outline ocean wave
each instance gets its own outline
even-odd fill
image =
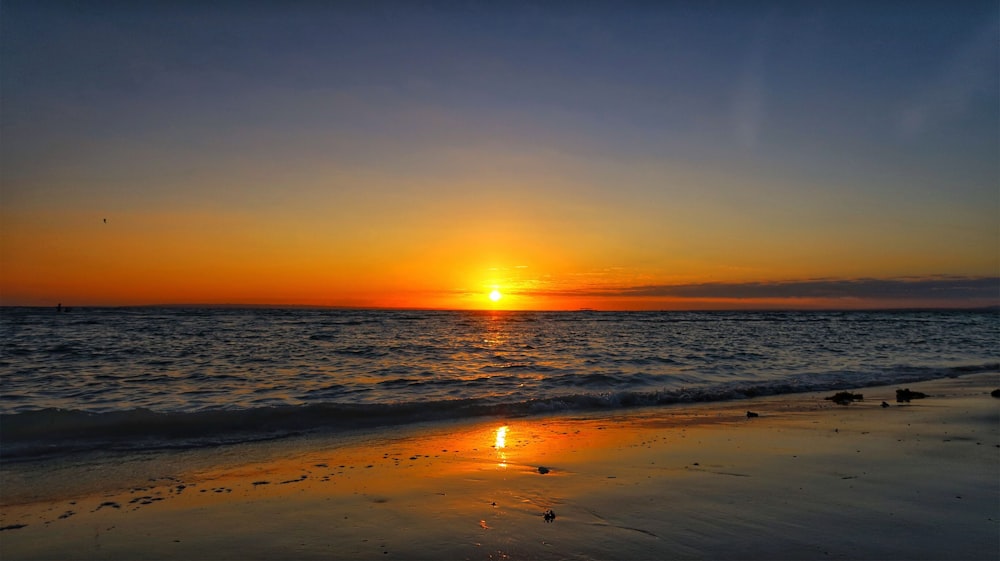
[[[520,398],[516,393],[501,396],[387,403],[350,403],[326,402],[301,405],[263,405],[258,407],[187,412],[162,412],[140,409],[100,413],[51,408],[0,415],[0,449],[6,461],[95,450],[113,450],[126,451],[199,447],[276,438],[313,431],[354,429],[376,426],[395,426],[428,421],[468,419],[492,416],[517,417],[543,413],[585,411],[735,400],[762,396],[899,384],[967,374],[1000,371],[1000,362],[939,368],[903,367],[881,372],[833,372],[792,376],[783,379],[757,382],[741,381],[700,386],[652,390],[585,391],[558,393],[542,397]],[[396,379],[389,383],[407,384],[415,380]],[[586,386],[599,380],[592,379]]]

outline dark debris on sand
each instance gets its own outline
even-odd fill
[[[896,402],[909,402],[914,399],[922,399],[928,397],[925,393],[916,391],[912,391],[908,389],[896,390]]]
[[[855,401],[863,401],[863,394],[854,394],[850,392],[842,391],[844,392],[839,392],[830,397],[826,397],[825,400],[829,400],[840,405],[848,405]]]

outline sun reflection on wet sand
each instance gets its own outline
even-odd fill
[[[506,435],[509,427],[505,425],[497,428],[495,442],[494,446],[496,450],[499,461],[497,466],[506,469],[507,465],[507,458],[505,449],[506,445]]]

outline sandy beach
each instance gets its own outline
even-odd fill
[[[929,397],[897,404],[894,386],[859,388],[865,400],[841,406],[825,399],[834,392],[787,395],[721,403],[638,409],[623,413],[480,419],[471,423],[441,423],[336,435],[310,435],[285,440],[206,449],[124,455],[101,455],[3,464],[0,556],[6,559],[895,559],[1000,559],[1000,401],[989,394],[1000,385],[1000,374],[987,373],[909,385]]]

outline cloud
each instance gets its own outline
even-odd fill
[[[979,300],[1000,301],[1000,277],[927,277],[923,278],[879,279],[816,279],[789,281],[729,283],[700,283],[665,285],[650,285],[626,287],[590,289],[557,293],[547,292],[548,296],[632,297],[702,299],[706,298],[745,299],[839,299],[927,301],[956,300],[964,301]]]

